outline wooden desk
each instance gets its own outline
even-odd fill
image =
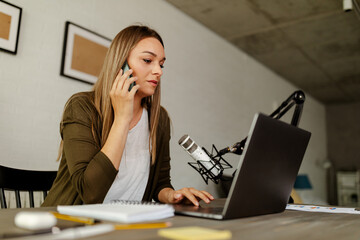
[[[221,221],[181,216],[177,216],[165,220],[173,223],[172,227],[195,226],[201,226],[215,229],[232,231],[233,239],[248,239],[255,240],[259,239],[296,240],[324,239],[328,240],[349,239],[360,240],[360,215],[344,214],[315,213],[294,211],[286,211],[282,213],[231,220],[227,220]],[[145,230],[119,230],[103,235],[95,236],[87,239],[97,239],[101,240],[112,239],[125,239],[129,240],[154,239],[164,239],[157,235],[158,229],[149,229]],[[18,231],[17,232],[23,231],[14,225],[14,218],[15,214],[24,209],[0,209],[0,232]],[[35,209],[25,209],[31,211],[44,211],[55,210],[55,208],[39,208]]]

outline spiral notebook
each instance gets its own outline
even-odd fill
[[[91,204],[68,206],[59,205],[56,210],[60,213],[74,216],[87,217],[94,218],[98,220],[104,220],[117,222],[130,223],[149,221],[157,220],[167,218],[174,216],[174,209],[171,205],[149,202],[126,201],[120,200],[115,200],[110,203],[106,204]]]

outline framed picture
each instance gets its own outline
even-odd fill
[[[108,49],[111,43],[111,40],[96,33],[75,24],[67,21],[65,25],[65,29],[63,50],[61,68],[60,74],[63,76],[87,83],[92,84],[96,82],[104,61]]]
[[[20,29],[22,10],[21,8],[7,2],[0,0],[0,50],[2,50],[13,54],[17,53],[18,42]]]

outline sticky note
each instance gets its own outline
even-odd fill
[[[230,239],[232,235],[230,231],[226,230],[218,230],[207,228],[202,227],[198,227],[194,226],[196,227],[184,227],[174,228],[162,229],[158,231],[158,234],[163,237],[165,237],[169,239],[182,240],[215,240]]]

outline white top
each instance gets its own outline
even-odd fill
[[[148,180],[150,168],[149,136],[148,114],[147,110],[143,108],[142,116],[136,126],[131,129],[128,133],[127,139],[120,164],[118,173],[103,202],[104,203],[108,203],[112,200],[128,200],[141,201],[143,197]]]

